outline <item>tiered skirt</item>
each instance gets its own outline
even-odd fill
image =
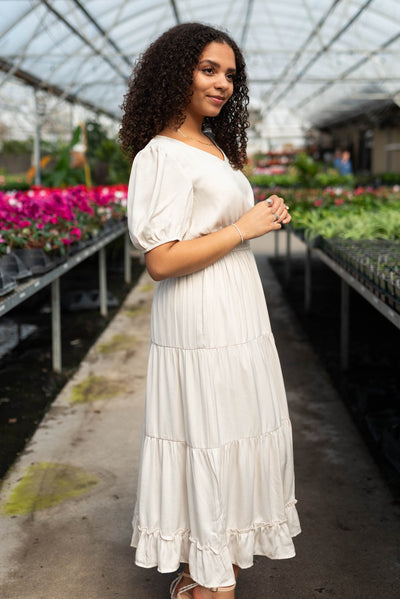
[[[181,562],[188,563],[193,580],[206,587],[226,586],[234,583],[233,563],[244,569],[253,565],[253,555],[264,555],[273,559],[291,558],[295,553],[292,537],[301,532],[296,508],[291,427],[281,369],[271,329],[263,291],[253,255],[247,244],[243,244],[213,265],[191,275],[166,280],[158,284],[152,307],[152,329],[147,378],[146,405],[141,448],[137,498],[134,516],[132,545],[136,547],[136,564],[145,567],[157,567],[160,572],[174,572]]]

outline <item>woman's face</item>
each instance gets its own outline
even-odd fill
[[[236,64],[234,52],[227,43],[211,42],[204,49],[201,55],[197,66],[194,71],[193,78],[191,102],[185,111],[197,120],[203,120],[204,117],[214,117],[218,115],[224,105],[232,95],[233,91],[233,82],[236,71]]]

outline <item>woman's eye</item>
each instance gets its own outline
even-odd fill
[[[208,68],[204,68],[203,71],[203,72],[207,74],[211,74],[213,73],[213,69],[210,67],[206,67]]]

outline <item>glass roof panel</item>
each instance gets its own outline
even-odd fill
[[[132,66],[140,54],[160,33],[178,22],[199,21],[227,29],[243,49],[248,65],[252,101],[265,115],[277,109],[295,114],[306,123],[316,122],[337,113],[339,103],[350,97],[359,104],[374,97],[390,100],[397,100],[400,90],[400,2],[396,0],[218,0],[81,0],[1,0],[0,5],[0,102],[9,106],[10,88],[6,83],[18,77],[20,81],[73,96],[97,110],[120,117],[120,106]],[[7,87],[7,98],[1,96]]]

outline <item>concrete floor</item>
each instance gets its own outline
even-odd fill
[[[88,354],[75,377],[66,385],[25,450],[4,481],[0,497],[1,514],[0,567],[2,582],[0,596],[5,599],[166,599],[172,575],[136,567],[133,562],[134,550],[130,548],[131,522],[135,492],[149,334],[150,305],[155,285],[144,275],[114,320]],[[315,599],[398,599],[400,595],[400,512],[326,373],[310,347],[287,305],[265,257],[273,250],[273,239],[267,236],[254,243],[284,374],[293,424],[298,505],[303,532],[295,541],[297,555],[294,559],[278,561],[256,558],[254,568],[241,572],[236,595],[238,599]],[[10,504],[10,494],[30,465],[56,463],[67,473],[70,465],[95,475],[99,481],[88,492],[41,510],[40,498],[50,501],[57,482],[45,464],[35,479],[37,494],[30,512],[24,515],[5,515],[4,511]],[[87,382],[90,376],[105,377],[102,385],[113,384],[114,388],[104,400],[70,403],[78,384]],[[67,481],[78,491],[86,485],[61,476],[66,496],[69,491]],[[301,244],[296,241],[292,251],[303,252]]]

